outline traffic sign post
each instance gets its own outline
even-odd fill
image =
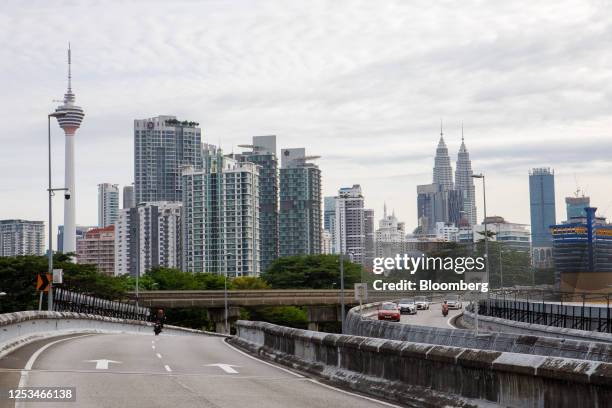
[[[50,274],[40,273],[42,274],[38,274],[36,290],[39,291],[44,292],[48,292],[51,285],[52,278],[51,274]]]
[[[367,301],[367,283],[355,283],[354,286],[355,300],[359,301],[360,307],[360,315],[361,313],[363,301]]]

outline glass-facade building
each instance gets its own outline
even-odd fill
[[[183,218],[182,239],[183,245],[182,270],[192,272],[206,272],[227,275],[231,277],[244,276],[256,276],[260,275],[259,166],[250,162],[240,162],[223,154],[221,149],[205,144],[203,151],[203,169],[197,170],[190,166],[183,168],[182,179]]]
[[[201,131],[197,122],[179,121],[173,116],[158,116],[153,118],[134,121],[134,139],[135,203],[162,201],[176,202],[181,200],[181,168],[187,164],[201,169]]]
[[[556,223],[554,172],[548,168],[533,168],[529,174],[530,209],[531,223],[532,261],[534,267],[552,267],[552,236],[549,228]]]
[[[281,257],[296,255],[321,254],[322,248],[321,173],[319,167],[307,161],[316,157],[306,157],[304,148],[296,149],[283,149],[281,155],[280,184],[280,215],[279,230],[280,252]]]
[[[265,271],[275,259],[279,258],[279,178],[278,159],[276,153],[276,136],[257,136],[253,137],[252,151],[243,153],[236,156],[238,160],[253,163],[259,166],[259,209],[260,253],[260,271]]]

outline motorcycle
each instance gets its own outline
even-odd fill
[[[449,311],[447,306],[445,309],[443,306],[442,311],[442,313],[445,318],[447,316]]]
[[[159,323],[155,323],[154,328],[154,332],[156,336],[160,334],[162,330],[162,325]]]

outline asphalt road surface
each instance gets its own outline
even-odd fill
[[[462,312],[462,309],[456,310],[449,310],[448,317],[443,317],[440,303],[430,304],[430,310],[418,310],[416,315],[411,315],[403,314],[401,317],[401,323],[411,324],[425,326],[448,328],[455,328],[450,323],[451,319]],[[464,301],[464,308],[466,304]]]
[[[107,407],[111,408],[126,407],[205,407],[215,408],[236,407],[243,408],[250,407],[275,408],[300,407],[315,408],[320,407],[349,408],[395,406],[380,401],[336,389],[290,371],[264,362],[236,350],[219,337],[195,336],[171,336],[163,334],[159,336],[119,334],[72,335],[32,343],[0,359],[0,388],[17,387],[76,387],[76,402],[41,402],[15,403],[6,399],[0,400],[1,407]]]

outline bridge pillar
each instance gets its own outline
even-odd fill
[[[220,333],[229,333],[232,323],[236,321],[240,316],[240,307],[228,307],[228,324],[230,327],[225,327],[225,308],[208,308],[208,315],[209,319],[215,323],[215,332]]]
[[[308,326],[308,330],[318,331],[320,323],[331,322],[336,322],[340,321],[340,305],[315,305],[313,306],[308,306],[307,309]]]

